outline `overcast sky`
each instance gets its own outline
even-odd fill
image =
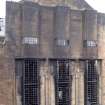
[[[105,13],[105,0],[86,0],[93,8],[100,12],[101,12]],[[5,2],[6,0],[0,0],[0,17],[5,17]],[[17,2],[21,0],[7,0],[9,1],[16,1]]]

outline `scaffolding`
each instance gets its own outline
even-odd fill
[[[85,77],[85,82],[84,80],[85,86],[85,105],[98,105],[98,76],[96,67],[95,63],[96,65],[96,60],[89,60],[87,61],[86,62]]]

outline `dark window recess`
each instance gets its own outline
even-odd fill
[[[68,47],[70,43],[69,44],[69,40],[61,39],[55,39],[56,42],[55,42],[57,46],[66,47]]]
[[[23,40],[23,44],[27,44],[34,45],[32,44],[37,45],[39,42],[39,38],[35,37],[24,37]]]
[[[88,60],[86,63],[85,76],[84,74],[85,79],[84,84],[85,82],[85,105],[98,105],[98,84],[99,80],[98,82],[98,76],[96,68],[96,64],[95,66],[96,62],[95,60]]]
[[[25,60],[20,60],[18,61],[17,59],[18,64],[18,68],[20,68],[21,68],[22,72],[22,103],[24,103],[21,105],[40,105],[40,86],[39,71],[40,71],[39,68],[39,60],[33,59],[23,59]],[[18,75],[20,75],[21,73],[19,70],[17,74]],[[19,66],[20,63],[20,67]]]
[[[40,101],[38,100],[40,100],[39,95],[40,97],[40,92],[39,88],[40,90],[39,85],[40,85],[39,76],[39,61],[37,60],[25,60],[24,64],[23,75],[23,89],[24,101],[24,105],[40,105]]]
[[[55,84],[56,92],[55,90],[56,96],[55,100],[56,98],[56,105],[71,105],[71,81],[72,77],[71,79],[72,76],[70,75],[69,66],[69,61],[63,60],[58,61],[60,60],[56,61],[56,66],[54,67],[56,67],[55,71],[56,69],[55,78]]]
[[[93,40],[84,40],[83,45],[85,47],[97,47],[97,41]]]

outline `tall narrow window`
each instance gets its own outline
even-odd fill
[[[98,105],[98,81],[99,83],[98,79],[98,75],[96,67],[96,60],[88,60],[86,63],[85,75],[85,79],[84,84],[85,82],[85,105]]]
[[[55,42],[56,40],[56,45],[62,47],[68,47],[69,45],[69,40],[61,39],[56,39]]]
[[[35,59],[25,59],[17,61],[20,62],[21,66],[20,64],[21,67],[19,67],[19,64],[18,67],[21,68],[22,72],[22,102],[23,104],[21,105],[40,105],[40,86],[39,71],[39,60]]]
[[[84,40],[84,44],[83,42],[85,48],[86,47],[93,47],[91,48],[97,47],[97,41],[93,40]]]
[[[71,97],[71,77],[69,67],[69,61],[63,60],[58,61],[60,60],[56,61],[56,67],[55,80],[55,84],[56,92],[55,90],[56,96],[56,105],[71,105],[71,99],[70,101]]]

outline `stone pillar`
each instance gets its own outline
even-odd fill
[[[15,93],[14,91],[15,95],[14,99],[16,99],[15,102],[16,100],[15,104],[18,105],[22,105],[22,87],[21,89],[22,85],[22,83],[23,79],[22,81],[23,73],[22,75],[23,67],[23,62],[19,61],[16,61],[15,70],[17,72],[14,72],[14,76],[17,76],[13,78],[15,78],[15,85],[14,83],[15,87]]]
[[[71,92],[72,90],[71,97],[71,105],[76,105],[76,92],[75,87],[76,87],[75,74],[75,63],[74,62],[70,62],[70,67],[72,78],[72,87]]]
[[[84,70],[85,70],[84,66],[84,62],[80,62],[78,66],[79,73],[78,76],[78,83],[79,81],[78,86],[79,84],[78,89],[78,105],[84,105]]]
[[[45,82],[45,88],[46,96],[45,94],[46,98],[45,101],[46,99],[46,105],[50,105],[50,90],[49,85],[50,87],[50,82],[49,69],[48,64],[47,63],[45,69],[46,69]]]
[[[22,101],[21,90],[21,79],[19,78],[20,79],[16,79],[16,105],[22,105]]]
[[[101,101],[102,105],[105,105],[105,60],[102,61],[102,66],[101,79],[102,88],[101,97]]]
[[[79,72],[78,61],[76,61],[75,64],[75,85],[76,97],[76,101],[75,99],[76,103],[75,105],[79,105],[79,96],[80,98],[79,93],[80,89],[79,88]]]
[[[51,94],[50,92],[51,97],[51,101],[50,105],[55,105],[55,86],[54,73],[54,66],[52,65],[50,65],[50,90]]]
[[[99,77],[98,80],[99,83],[98,86],[99,84],[98,89],[98,95],[99,105],[102,105],[102,62],[96,61],[96,67],[97,73]]]
[[[42,63],[40,75],[41,77],[41,105],[55,105],[55,94],[54,79],[53,70],[53,66],[50,67],[50,64],[46,61],[43,65]]]
[[[84,105],[84,73],[83,69],[84,71],[84,66],[82,65],[84,65],[81,61],[80,64],[77,60],[76,62],[72,62],[72,66],[71,64],[72,68],[71,66],[72,76],[72,104],[70,105]]]
[[[40,67],[40,101],[41,105],[46,105],[46,88],[45,81],[46,83],[45,78],[45,72],[46,68],[45,70],[45,64],[41,64]]]

